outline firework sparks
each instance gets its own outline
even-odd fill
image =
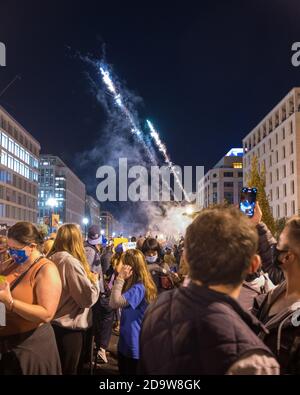
[[[149,128],[151,137],[152,137],[156,145],[159,150],[163,155],[166,164],[167,164],[174,176],[175,181],[182,191],[186,200],[189,202],[190,200],[185,190],[173,164],[167,152],[166,146],[165,145],[161,140],[159,134],[152,124],[149,120],[146,120],[147,124]]]
[[[115,104],[119,107],[121,111],[129,122],[130,126],[131,133],[135,135],[140,141],[143,145],[148,155],[152,162],[156,164],[156,161],[153,155],[143,139],[143,134],[136,122],[133,115],[130,111],[126,106],[120,92],[118,90],[106,66],[100,64],[100,70],[102,77],[102,79],[108,90],[112,95],[114,99]]]

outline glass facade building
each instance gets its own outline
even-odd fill
[[[43,223],[52,214],[58,214],[60,219],[59,223],[71,222],[81,224],[85,214],[85,199],[86,195],[85,186],[80,180],[58,156],[48,155],[41,155],[39,165],[39,191],[38,195],[39,223]],[[47,203],[49,198],[54,198],[56,201],[56,206],[52,208]]]
[[[37,223],[37,206],[39,161],[40,143],[32,137],[4,108],[0,106],[0,215],[1,223],[6,223],[9,227],[19,220]]]

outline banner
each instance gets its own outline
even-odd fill
[[[122,244],[123,248],[123,250],[124,252],[130,249],[136,249],[136,242],[127,242]]]
[[[126,238],[115,238],[113,239],[114,241],[114,247],[118,246],[120,244],[127,243],[128,241],[128,239]]]

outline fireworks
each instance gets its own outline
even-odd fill
[[[108,90],[112,94],[115,103],[119,108],[126,118],[130,125],[131,133],[135,135],[143,145],[149,157],[153,163],[157,163],[153,155],[143,139],[143,135],[135,120],[133,115],[124,103],[124,99],[122,98],[121,94],[118,90],[109,72],[107,67],[102,63],[100,66],[100,70],[103,81]]]
[[[148,156],[152,163],[156,165],[157,162],[149,146],[144,139],[144,136],[142,131],[138,125],[138,123],[136,119],[128,107],[126,106],[125,101],[120,91],[117,87],[112,78],[108,68],[105,63],[101,62],[99,67],[103,82],[105,85],[108,91],[112,96],[114,100],[115,105],[118,107],[129,123],[131,133],[136,136],[143,146],[148,155]],[[160,138],[159,134],[155,129],[151,122],[147,119],[147,124],[150,130],[150,134],[154,141],[157,147],[162,154],[164,158],[165,162],[174,176],[175,181],[183,193],[186,200],[190,201],[188,196],[176,171],[175,167],[171,161],[168,155],[166,147],[162,142]],[[172,189],[168,188],[172,191]]]
[[[165,162],[168,166],[173,174],[176,182],[182,191],[186,200],[190,201],[188,196],[176,171],[176,169],[173,164],[168,155],[166,147],[161,140],[159,135],[157,131],[155,129],[152,123],[148,120],[147,119],[147,124],[149,128],[151,137],[154,139],[155,143],[159,150],[163,155]]]

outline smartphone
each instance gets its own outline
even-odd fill
[[[251,188],[245,187],[241,189],[240,202],[240,209],[243,213],[249,217],[253,217],[256,203],[257,189],[258,188]]]

